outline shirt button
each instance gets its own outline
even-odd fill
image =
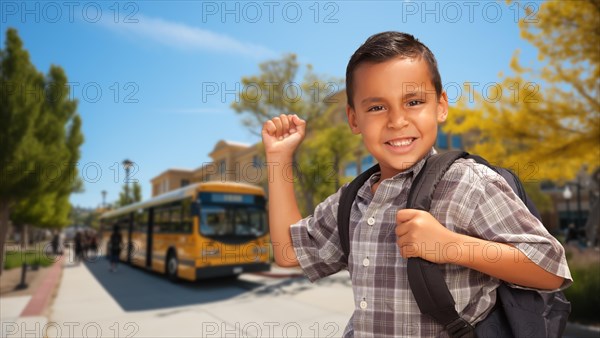
[[[367,307],[367,302],[365,301],[361,301],[360,304],[360,308],[362,309],[366,309]]]
[[[367,258],[364,258],[363,261],[363,266],[367,267],[368,265],[369,267],[370,262],[371,261]]]
[[[374,217],[370,217],[367,221],[367,224],[372,226],[373,225],[375,224],[375,219]]]

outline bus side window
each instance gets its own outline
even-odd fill
[[[155,212],[154,227],[155,233],[161,233],[168,232],[168,226],[169,218],[168,209],[157,209]]]
[[[173,223],[171,218],[172,216],[172,209],[170,208],[168,208],[163,210],[164,216],[163,226],[162,227],[164,232],[170,233],[174,231]]]
[[[170,208],[170,219],[171,231],[174,232],[179,233],[183,232],[182,221],[182,210],[181,205],[177,205],[175,206]]]
[[[187,233],[191,233],[192,231],[192,225],[191,204],[191,200],[184,200],[182,203],[181,207],[182,217],[181,222],[182,222],[181,226],[182,232]]]

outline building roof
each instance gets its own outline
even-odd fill
[[[152,183],[163,176],[164,176],[170,173],[181,173],[193,175],[194,171],[193,169],[174,168],[170,168],[162,172],[156,176],[150,179],[151,184]]]
[[[222,149],[227,148],[236,148],[237,150],[246,149],[252,146],[249,144],[238,142],[223,140],[219,140],[221,141],[218,141],[213,149],[209,155],[209,156],[213,157],[213,155]]]

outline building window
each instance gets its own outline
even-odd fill
[[[461,135],[451,135],[451,145],[453,149],[461,149],[463,148],[462,143],[462,138],[459,136]]]
[[[357,166],[355,162],[351,162],[345,167],[344,171],[344,175],[348,177],[352,177],[357,176]]]
[[[225,167],[226,165],[225,160],[221,160],[219,163],[219,173],[221,174],[225,173],[226,168]]]
[[[365,171],[374,165],[375,163],[374,159],[372,155],[367,155],[369,156],[364,157],[361,162],[361,168],[363,172]]]
[[[448,134],[447,134],[441,130],[441,127],[438,127],[438,136],[436,142],[436,147],[439,149],[443,150],[447,150],[448,148]]]
[[[184,187],[190,184],[189,180],[185,179],[182,179],[180,183],[180,186],[183,187]]]

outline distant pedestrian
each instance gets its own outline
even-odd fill
[[[98,247],[97,242],[97,235],[95,232],[91,232],[90,235],[90,240],[89,247],[90,255],[95,258],[97,254]]]
[[[577,231],[574,223],[570,223],[567,229],[565,242],[568,244],[572,241],[576,241],[578,240]]]
[[[110,266],[110,271],[114,272],[117,270],[117,266],[119,259],[120,254],[122,247],[122,238],[119,227],[118,225],[114,225],[113,229],[113,233],[111,235],[109,240],[110,260],[111,265]]]
[[[53,255],[55,255],[55,256],[59,254],[59,249],[60,235],[58,231],[55,231],[53,235],[51,243],[52,251]]]
[[[81,232],[78,231],[75,236],[74,238],[75,256],[75,261],[76,261],[78,265],[83,259],[84,249],[83,245],[84,245],[83,241],[83,237],[81,233]]]

